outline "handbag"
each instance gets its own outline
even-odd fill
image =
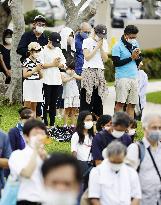
[[[20,182],[17,177],[13,177],[11,174],[8,178],[3,192],[2,195],[0,202],[0,205],[16,205],[17,203],[17,198],[20,185]]]

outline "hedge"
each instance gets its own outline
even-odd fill
[[[142,54],[144,58],[143,62],[144,64],[142,68],[148,75],[149,79],[161,79],[161,48],[156,48],[158,49],[154,49],[144,50],[143,49]],[[115,70],[113,66],[112,60],[110,55],[109,58],[107,62],[105,64],[105,77],[107,82],[110,82],[114,81],[114,76]]]

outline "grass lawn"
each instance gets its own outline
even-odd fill
[[[149,93],[147,95],[147,102],[148,102],[156,104],[161,104],[161,91],[157,91],[159,92],[155,92]]]
[[[3,131],[8,132],[10,128],[14,127],[18,121],[18,110],[20,107],[19,105],[15,105],[13,106],[1,106],[0,109],[0,114],[2,115],[1,120],[0,127]],[[70,143],[61,143],[54,140],[53,139],[50,145],[49,143],[46,147],[47,151],[50,153],[55,151],[66,152],[70,152]],[[143,136],[143,131],[141,127],[141,123],[139,121],[137,132],[138,136],[136,140],[138,140],[142,138]]]

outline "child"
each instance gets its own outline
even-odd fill
[[[69,116],[71,116],[71,120],[72,126],[73,128],[75,125],[77,107],[78,109],[80,105],[79,92],[79,91],[76,80],[81,80],[82,78],[82,77],[76,74],[74,70],[75,70],[75,64],[74,59],[69,59],[66,64],[67,68],[66,69],[66,73],[62,73],[63,88],[64,88],[63,92],[64,106],[65,110],[64,115],[64,124],[65,128],[67,125],[67,121]]]
[[[135,119],[131,118],[130,119],[130,124],[128,130],[128,135],[131,137],[132,141],[133,143],[135,139],[135,138],[137,135],[136,131],[137,127],[137,121]]]
[[[41,80],[43,76],[42,73],[42,69],[43,67],[41,63],[37,59],[39,54],[41,50],[41,47],[39,43],[35,42],[31,42],[28,47],[29,55],[29,57],[24,61],[23,66],[23,78],[25,79],[23,83],[23,94],[24,106],[31,109],[35,114],[36,116],[36,107],[38,102],[43,102],[42,86],[42,82]]]

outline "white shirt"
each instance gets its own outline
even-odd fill
[[[90,174],[89,183],[89,198],[95,198],[100,199],[100,201],[101,205],[131,205],[131,198],[140,199],[141,199],[141,191],[138,174],[135,170],[128,166],[124,164],[119,172],[120,173],[115,173],[115,172],[111,170],[108,160],[106,158],[100,165],[95,168],[93,168]]]
[[[60,58],[60,63],[64,65],[65,67],[66,61],[61,49],[57,47],[51,49],[46,46],[45,46],[43,50],[41,52],[39,56],[40,61],[44,64],[48,64],[53,62],[55,58]],[[51,67],[53,68],[48,68],[43,70],[43,79],[42,79],[44,84],[51,85],[61,85],[62,83],[61,75],[60,71],[58,67]]]
[[[12,153],[10,158],[9,161],[9,167],[14,177],[15,175],[20,177],[20,186],[18,196],[18,201],[23,200],[25,200],[35,202],[41,202],[42,200],[41,198],[43,190],[42,180],[40,169],[41,171],[42,161],[39,156],[38,158],[37,156],[37,165],[35,170],[32,175],[30,179],[20,176],[21,171],[26,167],[29,162],[33,152],[32,147],[31,149],[28,145],[22,150],[17,150]]]
[[[101,56],[100,49],[98,49],[94,57],[92,58],[88,61],[86,61],[85,57],[84,59],[84,63],[83,68],[97,68],[104,69],[104,64]],[[98,44],[91,36],[90,38],[84,39],[82,47],[83,50],[86,49],[90,51],[88,52],[92,52],[97,45]],[[104,52],[108,52],[108,45],[107,40],[103,39],[103,48]]]
[[[79,137],[77,132],[75,132],[72,137],[71,142],[71,152],[77,152],[77,159],[81,161],[90,161],[91,159],[91,153],[90,155],[92,143],[92,138],[89,137],[89,135],[86,135],[84,141],[84,143],[82,144],[79,143]]]

